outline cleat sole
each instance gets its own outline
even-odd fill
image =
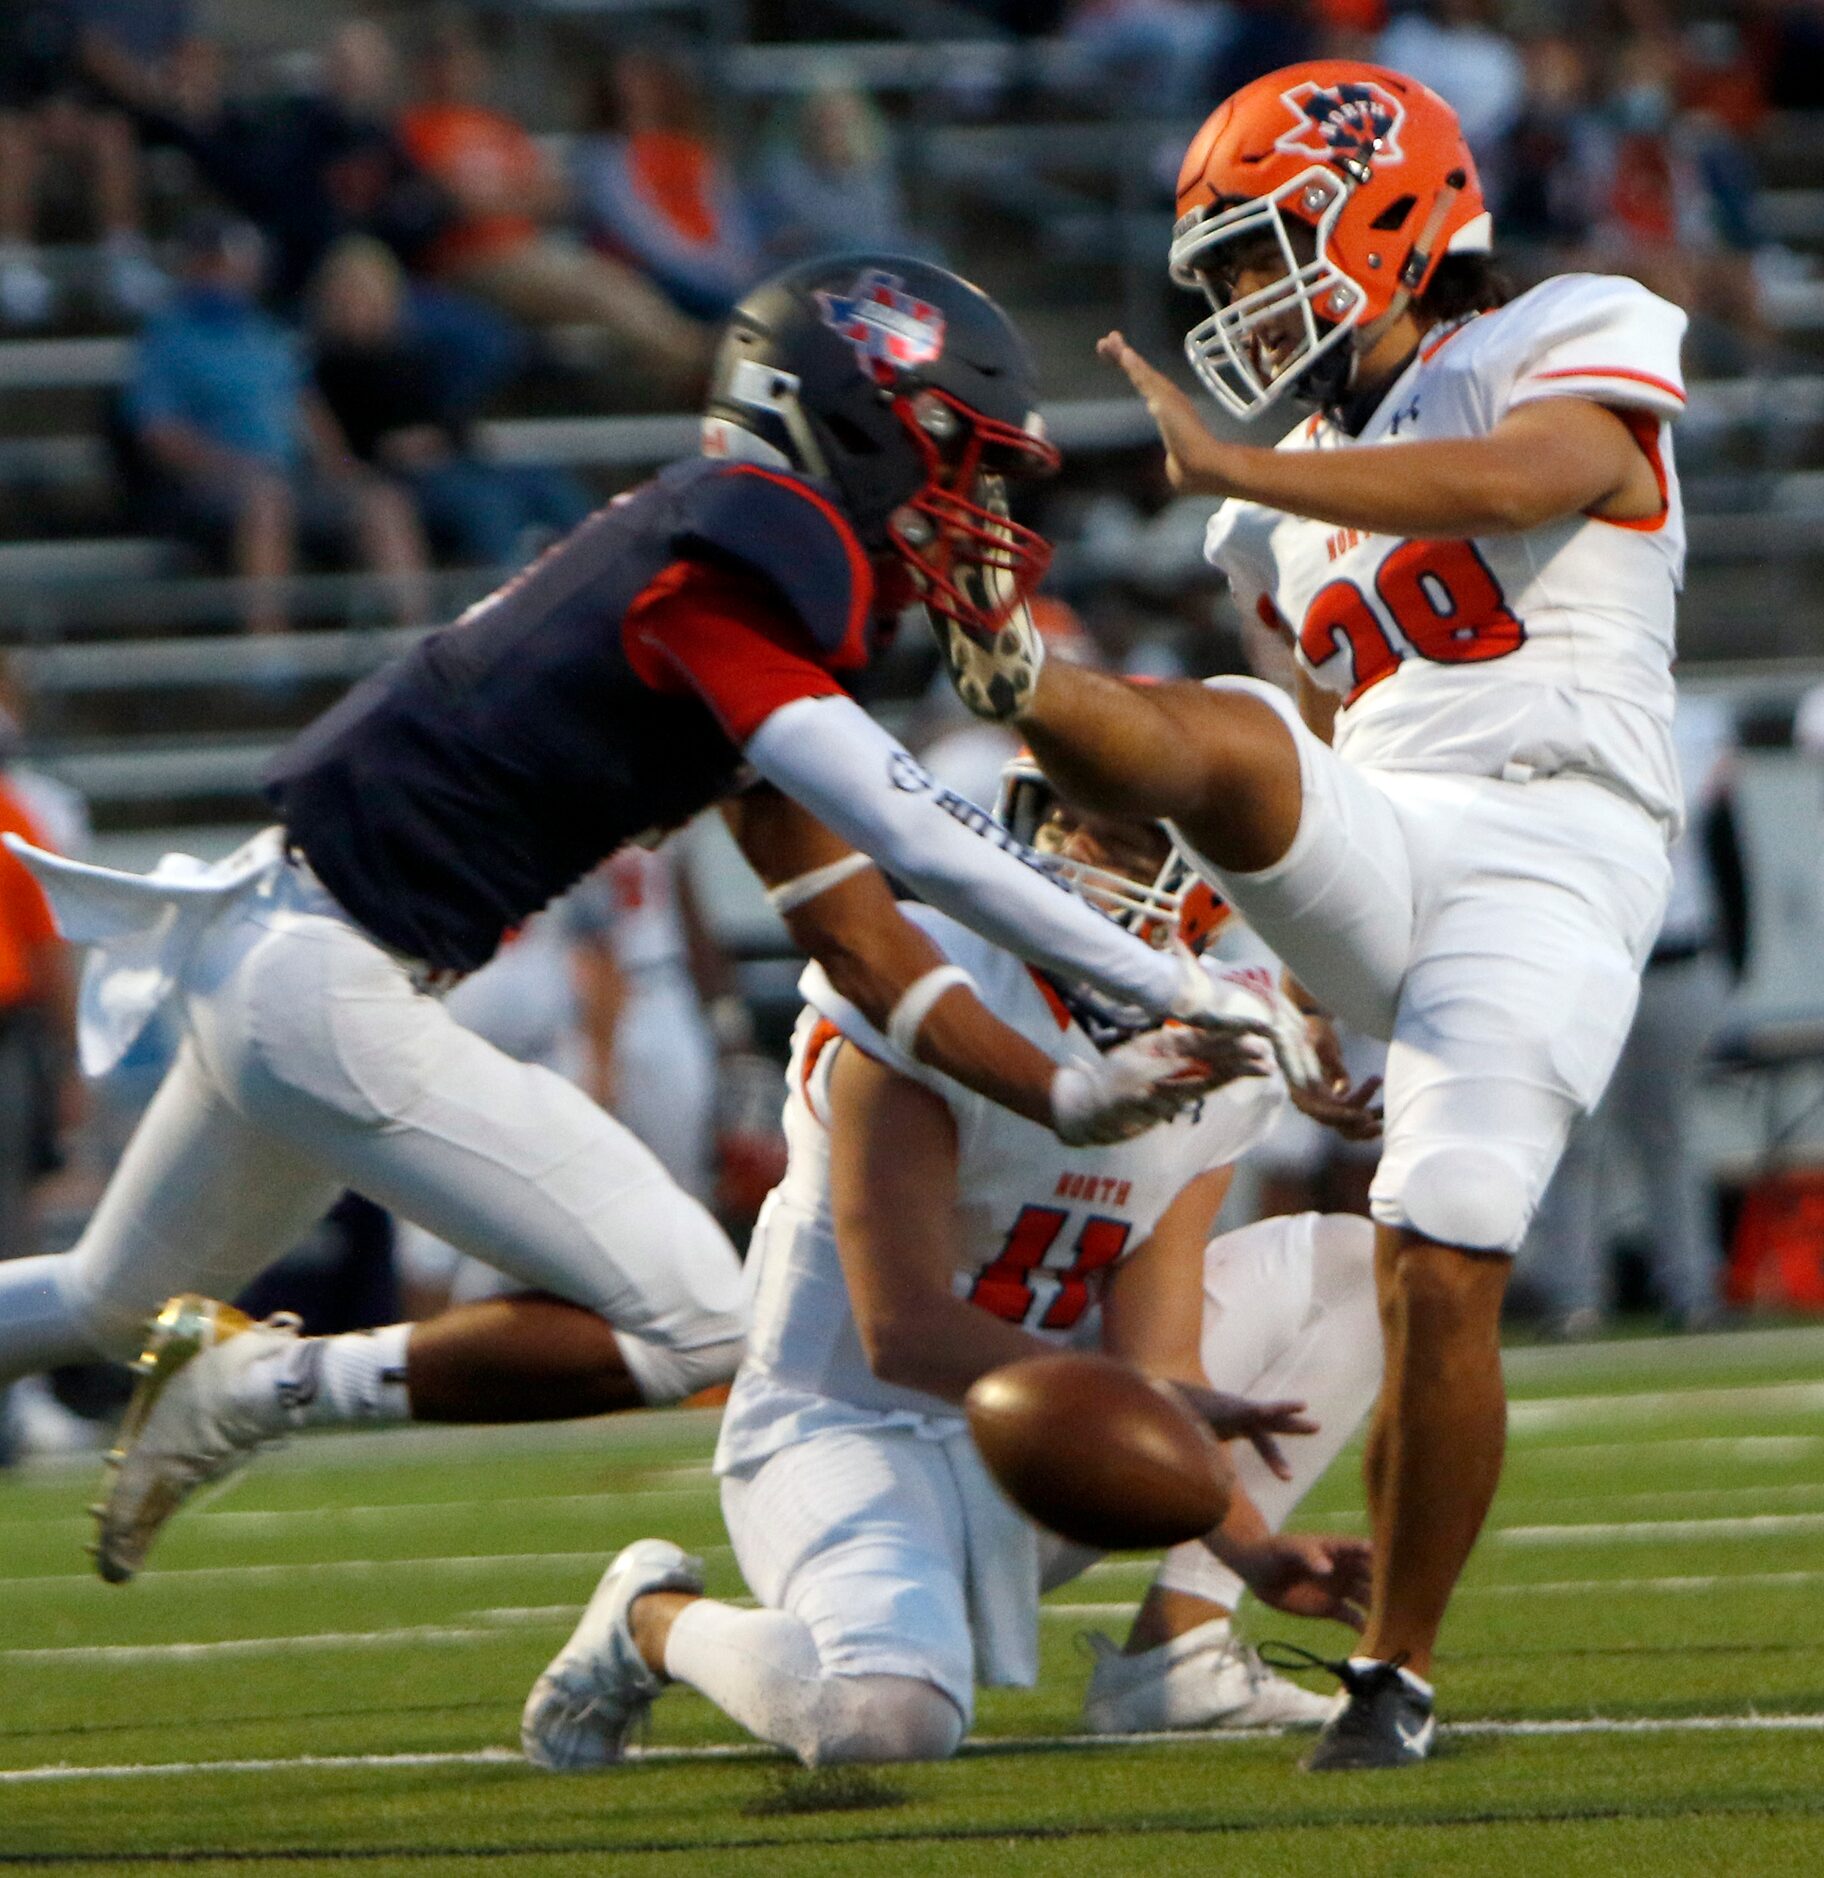
[[[202,1351],[247,1326],[251,1321],[233,1307],[195,1294],[184,1294],[168,1300],[149,1323],[145,1346],[131,1366],[138,1377],[120,1425],[115,1445],[104,1458],[104,1467],[117,1475],[150,1418],[166,1386]],[[129,1582],[138,1568],[117,1556],[110,1520],[115,1484],[101,1505],[89,1509],[97,1521],[97,1537],[89,1548],[99,1576],[108,1584]]]

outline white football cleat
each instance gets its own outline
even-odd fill
[[[168,1301],[152,1321],[144,1350],[134,1366],[140,1376],[106,1464],[114,1478],[103,1501],[91,1509],[99,1524],[93,1550],[99,1575],[112,1584],[129,1581],[141,1566],[157,1534],[193,1493],[234,1473],[262,1445],[283,1435],[283,1426],[261,1426],[237,1405],[234,1385],[250,1364],[297,1340],[299,1320],[284,1314],[260,1324],[230,1305],[188,1293]]]
[[[1339,1705],[1336,1697],[1312,1693],[1263,1665],[1253,1649],[1235,1637],[1227,1620],[1215,1619],[1148,1651],[1125,1655],[1111,1639],[1099,1633],[1085,1633],[1094,1662],[1083,1710],[1083,1724],[1091,1734],[1114,1735],[1206,1728],[1319,1727]]]
[[[529,1762],[557,1773],[611,1766],[623,1759],[629,1738],[666,1684],[639,1656],[628,1619],[634,1600],[649,1592],[665,1590],[701,1593],[704,1581],[702,1562],[668,1541],[649,1539],[630,1544],[611,1561],[571,1637],[534,1684],[521,1715],[521,1746]]]

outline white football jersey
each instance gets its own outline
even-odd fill
[[[1630,279],[1569,274],[1549,280],[1507,304],[1430,335],[1355,439],[1318,414],[1295,428],[1278,447],[1321,450],[1481,437],[1520,405],[1555,396],[1576,396],[1615,408],[1634,431],[1659,480],[1663,501],[1657,518],[1617,523],[1577,515],[1521,534],[1441,541],[1402,540],[1294,517],[1232,500],[1212,517],[1205,552],[1229,577],[1241,606],[1292,630],[1301,665],[1318,685],[1344,697],[1334,733],[1338,753],[1363,766],[1525,777],[1569,770],[1598,775],[1674,825],[1681,801],[1670,741],[1675,600],[1682,578],[1685,533],[1669,428],[1685,404],[1678,352],[1686,315]]]
[[[959,1154],[957,1294],[1050,1341],[1092,1344],[1098,1335],[1101,1293],[1114,1267],[1143,1243],[1170,1202],[1199,1174],[1235,1161],[1270,1129],[1285,1099],[1278,1076],[1242,1080],[1214,1093],[1195,1108],[1125,1144],[1077,1148],[893,1049],[812,965],[801,982],[808,1003],[795,1032],[785,1113],[789,1168],[762,1211],[745,1261],[752,1310],[746,1357],[724,1420],[718,1467],[738,1467],[830,1426],[888,1420],[952,1431],[960,1411],[920,1392],[878,1381],[863,1354],[839,1260],[831,1212],[827,1085],[838,1042],[846,1038],[942,1097],[955,1119]],[[986,1007],[1059,1062],[1094,1055],[1094,1046],[1044,979],[1021,961],[933,909],[911,904],[904,909],[954,962],[971,972]]]

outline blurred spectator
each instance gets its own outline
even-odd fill
[[[425,614],[425,551],[408,496],[356,464],[337,425],[310,381],[292,337],[256,303],[263,260],[259,236],[249,225],[217,216],[199,216],[184,233],[183,288],[169,309],[147,327],[124,404],[126,420],[149,473],[155,518],[165,527],[214,549],[227,545],[233,568],[250,582],[245,622],[250,630],[274,630],[288,623],[276,583],[293,571],[299,539],[335,554],[355,551],[363,564],[388,577],[395,611],[407,623]]]
[[[1749,29],[1768,103],[1777,109],[1796,111],[1824,110],[1824,0],[1757,0],[1745,10],[1751,15]]]
[[[714,139],[710,104],[684,62],[651,50],[630,50],[617,56],[591,90],[588,131],[575,148],[573,180],[586,231],[597,248],[644,271],[686,314],[709,321],[722,319],[764,269],[753,206]]]
[[[103,241],[105,288],[119,310],[138,316],[157,304],[167,284],[146,250],[141,212],[139,151],[132,125],[120,112],[98,107],[83,83],[80,49],[81,21],[75,0],[7,0],[0,7],[0,321],[23,326],[45,324],[56,310],[56,287],[34,251],[39,186],[48,157],[86,170],[91,214]]]
[[[911,230],[889,147],[886,126],[874,102],[859,89],[833,77],[801,99],[778,108],[768,124],[759,165],[759,196],[769,249],[781,261],[861,247],[915,254],[929,249]]]
[[[1589,240],[1600,210],[1604,137],[1590,101],[1590,76],[1583,49],[1569,36],[1547,36],[1528,45],[1525,56],[1526,90],[1520,113],[1496,168],[1503,185],[1496,199],[1496,224],[1504,245],[1537,244],[1569,249]]]
[[[1315,0],[1315,11],[1326,33],[1327,42],[1325,49],[1327,56],[1366,56],[1370,50],[1369,36],[1379,33],[1387,24],[1388,0]]]
[[[407,151],[456,204],[456,219],[432,244],[425,259],[433,272],[533,325],[580,323],[599,327],[668,377],[673,391],[695,391],[708,365],[710,336],[632,269],[551,234],[544,226],[564,208],[563,184],[523,125],[481,102],[489,86],[489,65],[479,42],[457,29],[439,35],[421,62],[422,96],[399,120]]]
[[[575,926],[586,942],[576,958],[584,1034],[590,1050],[578,1076],[583,1088],[649,1146],[684,1190],[707,1202],[713,1198],[712,1150],[719,1045],[706,1012],[703,977],[724,988],[733,982],[726,961],[713,946],[689,896],[688,880],[673,851],[629,846],[616,853],[575,895]],[[744,1048],[749,1040],[742,1009],[728,1047]],[[717,1005],[727,1013],[741,1009],[725,993]]]
[[[326,44],[321,90],[273,93],[235,100],[226,94],[224,53],[217,42],[195,39],[184,42],[170,62],[168,85],[130,56],[102,54],[90,60],[100,82],[135,114],[147,138],[184,151],[214,193],[257,225],[270,241],[273,259],[268,286],[282,303],[296,299],[334,241],[351,232],[368,232],[388,242],[409,264],[452,222],[454,208],[409,159],[391,125],[397,62],[387,34],[373,22],[353,21],[340,28]]]
[[[1710,19],[1693,23],[1683,35],[1684,68],[1680,88],[1685,107],[1703,112],[1737,136],[1750,136],[1764,120],[1768,108],[1765,81],[1747,34],[1735,20]]]
[[[28,764],[22,757],[28,720],[28,699],[10,664],[0,661],[0,773],[45,836],[44,845],[58,854],[77,859],[89,858],[93,835],[88,803],[82,794],[66,782]]]
[[[1697,1089],[1708,1046],[1747,954],[1747,900],[1730,790],[1735,744],[1734,726],[1724,700],[1685,694],[1679,698],[1673,734],[1690,819],[1672,851],[1673,887],[1666,915],[1643,976],[1636,1018],[1599,1109],[1578,1124],[1540,1209],[1529,1244],[1528,1266],[1547,1291],[1554,1320],[1565,1335],[1589,1335],[1599,1329],[1607,1310],[1603,1200],[1603,1176],[1620,1154],[1639,1172],[1648,1229],[1644,1241],[1659,1302],[1677,1327],[1698,1330],[1716,1321],[1721,1260],[1715,1206],[1694,1129]]]
[[[1213,59],[1235,25],[1230,6],[1193,0],[1077,0],[1062,33],[1080,61],[1081,83],[1114,116],[1132,116],[1138,108],[1154,114],[1195,111],[1203,101]]]
[[[71,0],[86,57],[103,50],[125,55],[149,71],[159,70],[193,37],[195,0]]]
[[[1679,110],[1680,61],[1674,41],[1642,35],[1623,46],[1617,82],[1604,115],[1608,141],[1597,235],[1603,265],[1638,275],[1646,284],[1695,312],[1707,312],[1729,329],[1751,332],[1758,320],[1755,274],[1739,260],[1759,244],[1754,176],[1743,151],[1721,122],[1706,114]]]
[[[81,1088],[74,1071],[74,975],[43,895],[25,868],[11,853],[0,848],[0,1260],[32,1253],[31,1189],[39,1177],[60,1164],[59,1139],[64,1123],[74,1118]],[[0,766],[0,832],[16,834],[38,846],[49,841]],[[0,1466],[11,1459],[13,1429],[4,1391],[0,1391]]]
[[[1284,66],[1318,56],[1322,46],[1306,0],[1227,0],[1228,27],[1209,74],[1206,94],[1210,100],[1222,99],[1259,77]]]
[[[1484,180],[1498,183],[1500,150],[1520,114],[1525,90],[1523,62],[1516,45],[1496,27],[1491,0],[1423,0],[1398,14],[1380,37],[1375,57],[1382,63],[1414,77],[1440,94],[1457,112],[1478,165],[1490,172]]]
[[[553,468],[487,462],[474,451],[470,424],[480,403],[512,370],[520,348],[490,310],[431,285],[410,286],[391,251],[370,238],[350,237],[333,249],[311,289],[316,383],[356,457],[393,478],[410,492],[423,525],[438,548],[466,562],[505,567],[525,558],[527,532],[561,533],[581,522],[592,503],[575,479]]]

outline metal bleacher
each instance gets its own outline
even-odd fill
[[[125,834],[250,814],[252,785],[264,756],[296,723],[401,645],[373,581],[348,574],[306,573],[293,584],[300,631],[257,641],[236,633],[241,590],[172,544],[139,532],[119,504],[103,417],[131,367],[132,337],[118,331],[0,339],[0,639],[33,703],[33,757],[91,795],[100,829]],[[1155,193],[1153,156],[1187,128],[1162,122],[1069,121],[957,122],[933,102],[958,81],[1046,85],[1068,97],[1070,55],[1059,45],[995,37],[946,0],[843,0],[874,37],[836,42],[745,43],[731,26],[740,7],[689,7],[725,33],[718,78],[736,95],[762,101],[824,83],[833,67],[906,106],[896,120],[913,195],[953,254],[1007,301],[1038,347],[1054,433],[1075,463],[1147,446],[1146,415],[1089,359],[1089,339],[1115,318],[1162,353],[1180,317],[1160,266],[1169,211]],[[1768,134],[1767,231],[1814,267],[1787,269],[1766,296],[1771,339],[1756,374],[1697,383],[1678,443],[1690,510],[1692,569],[1683,630],[1687,667],[1824,655],[1824,276],[1824,133],[1787,121]],[[510,409],[481,427],[481,446],[506,461],[565,464],[606,494],[693,445],[689,414],[577,413],[574,399],[565,414]],[[1146,583],[1144,535],[1128,549],[1086,557],[1061,544],[1060,580]],[[450,569],[437,576],[438,615],[456,611],[492,583],[491,569]],[[544,13],[599,13],[590,0],[541,0]],[[80,281],[83,255],[67,252],[59,271]]]

